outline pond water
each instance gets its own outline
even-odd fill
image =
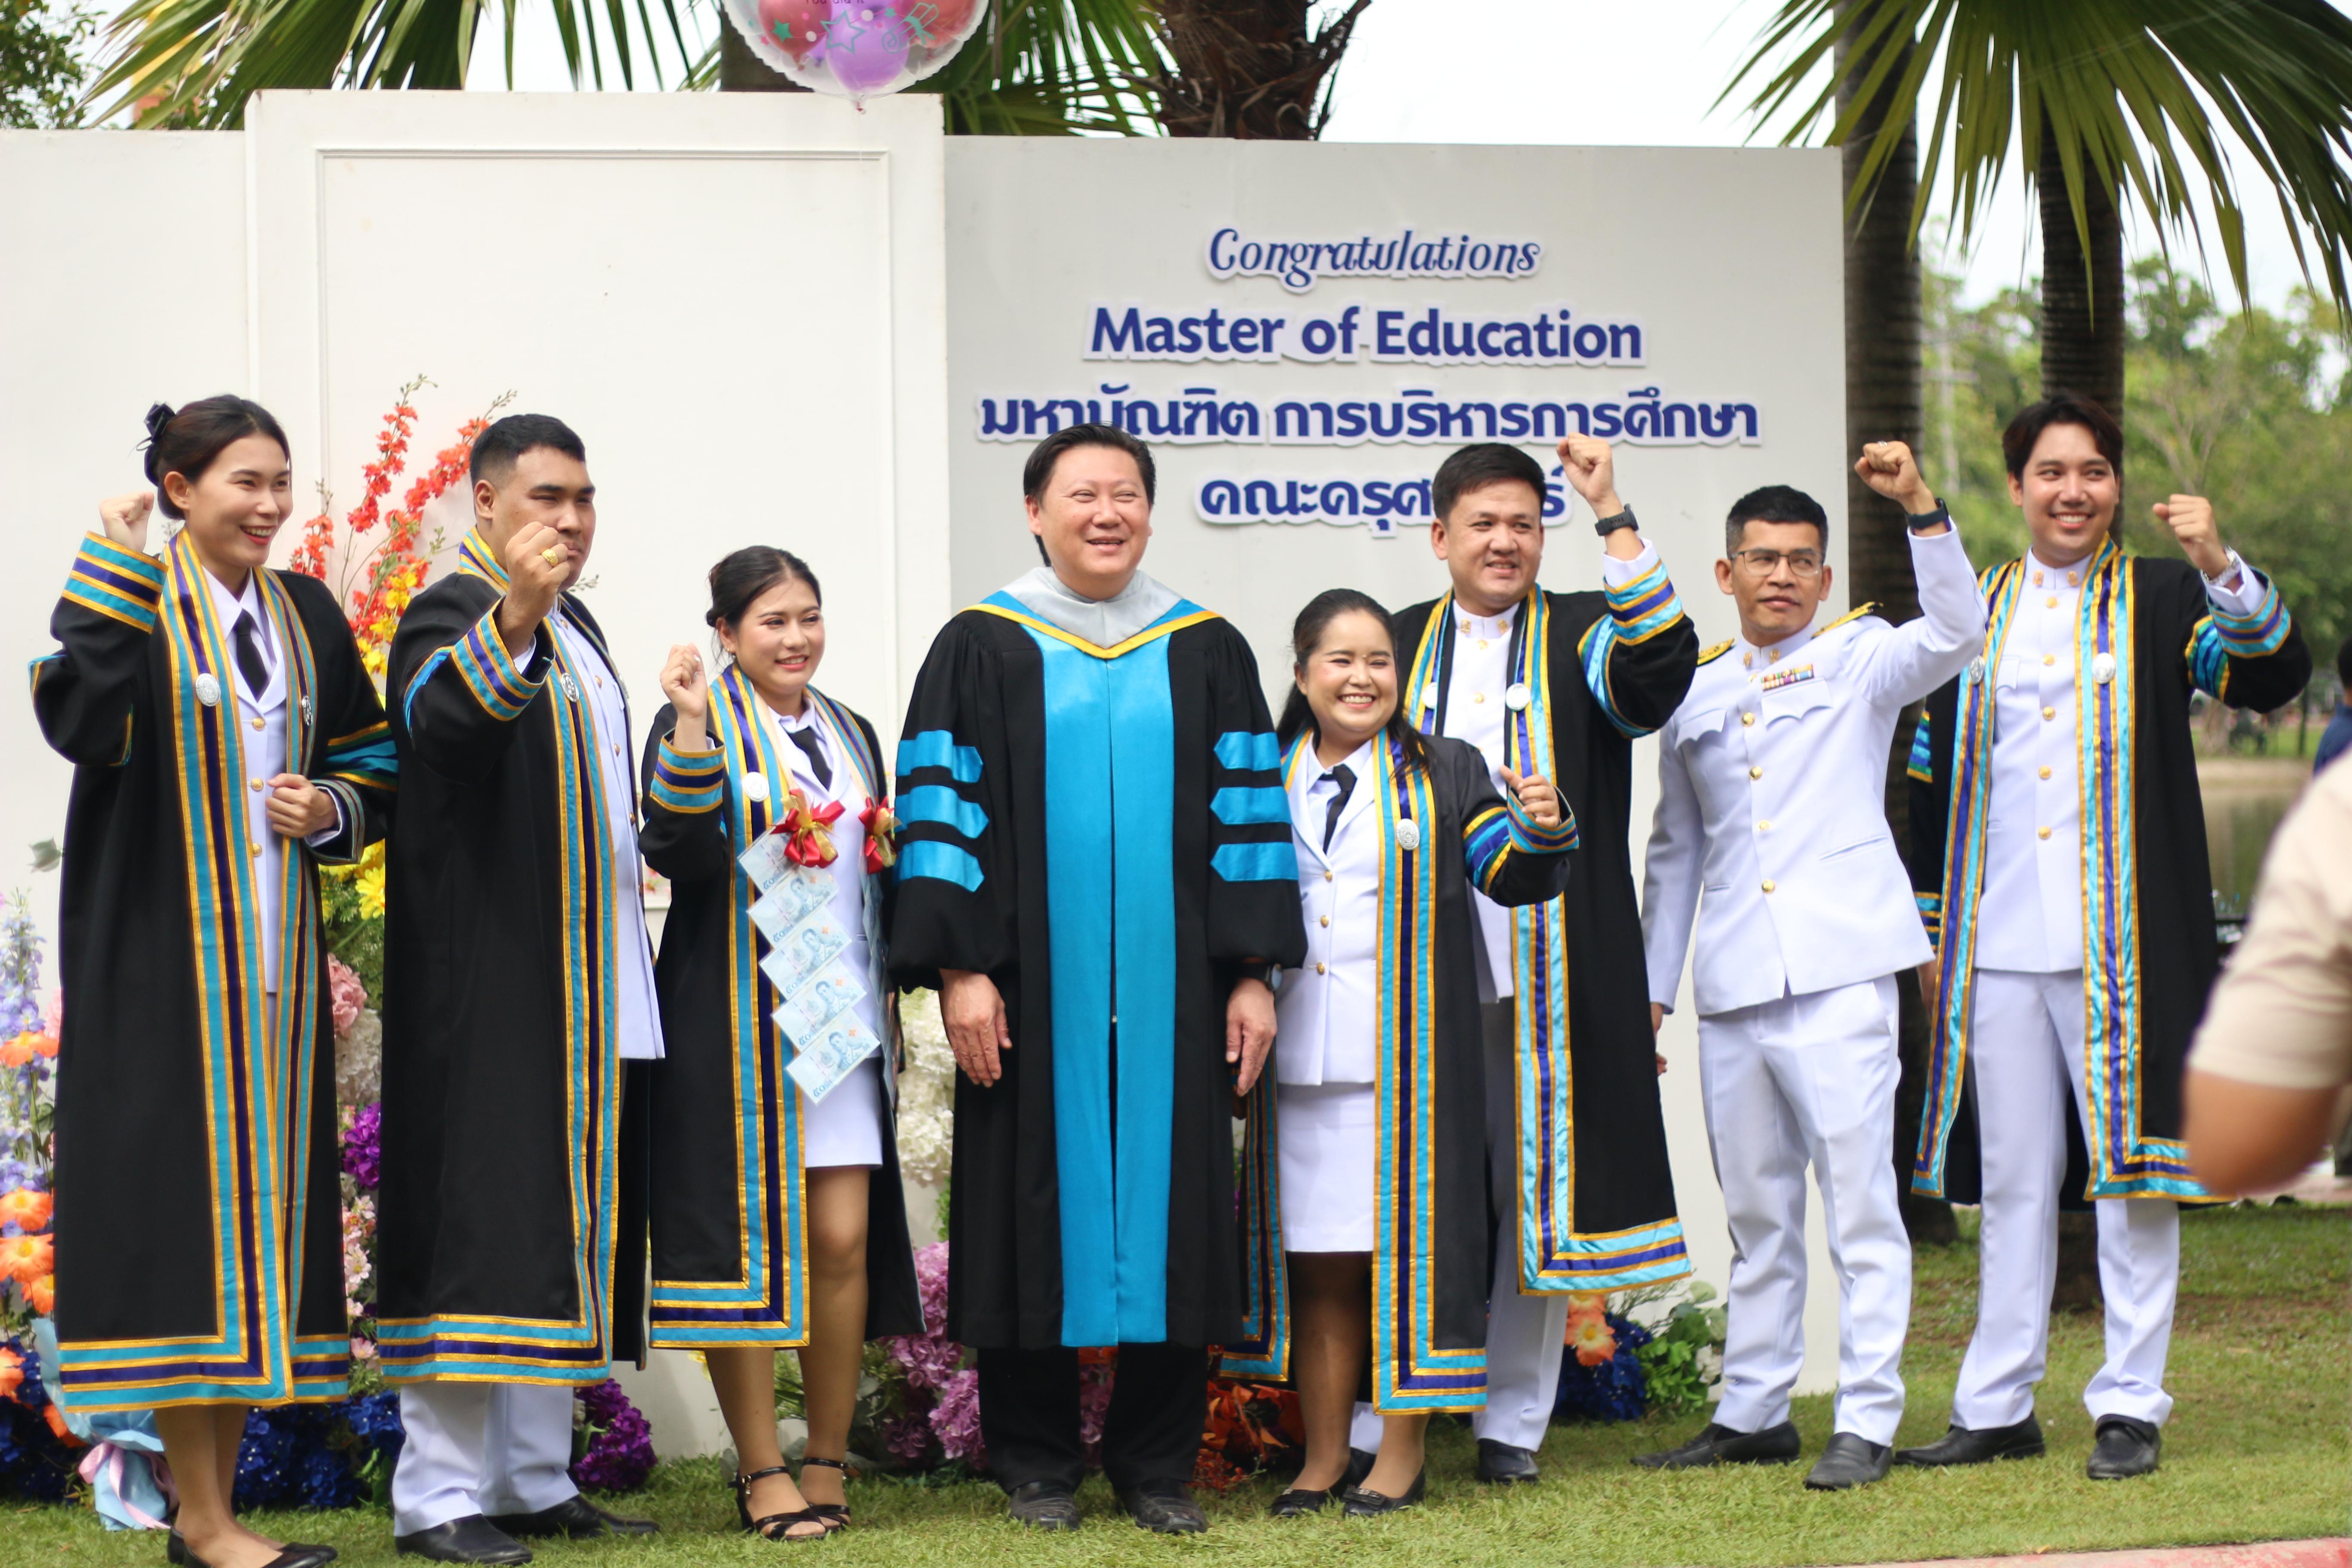
[[[2254,891],[2263,855],[2273,834],[2308,779],[2308,763],[2289,759],[2210,759],[2200,765],[2200,781],[2214,889],[2220,909],[2242,912]]]

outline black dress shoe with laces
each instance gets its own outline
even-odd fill
[[[1153,1480],[1115,1489],[1119,1502],[1138,1525],[1155,1533],[1181,1534],[1204,1532],[1209,1528],[1204,1512],[1194,1499],[1189,1486],[1174,1480]]]
[[[1687,1442],[1671,1449],[1633,1456],[1631,1462],[1654,1470],[1700,1468],[1727,1463],[1766,1464],[1790,1463],[1800,1456],[1800,1437],[1792,1422],[1787,1421],[1754,1433],[1742,1433],[1713,1422]]]
[[[1529,1483],[1540,1479],[1540,1471],[1535,1451],[1487,1439],[1479,1439],[1477,1443],[1476,1477],[1480,1482],[1501,1485]]]
[[[1807,1489],[1832,1491],[1847,1489],[1882,1480],[1888,1473],[1892,1460],[1892,1446],[1872,1442],[1856,1434],[1841,1431],[1832,1435],[1822,1454],[1803,1481]]]
[[[625,1518],[597,1507],[577,1493],[556,1505],[532,1513],[490,1516],[488,1522],[514,1538],[557,1536],[583,1539],[609,1535],[645,1536],[656,1533],[659,1526],[651,1521]]]
[[[1080,1513],[1070,1489],[1050,1481],[1031,1481],[1013,1489],[1008,1495],[1008,1516],[1027,1528],[1050,1531],[1075,1531],[1080,1528]]]
[[[1971,1465],[1999,1460],[2041,1458],[2047,1452],[2043,1436],[2035,1417],[2030,1414],[2022,1421],[2000,1427],[1972,1429],[1953,1424],[1943,1437],[1929,1445],[1898,1450],[1894,1459],[1898,1464],[1926,1468]]]
[[[485,1517],[476,1513],[394,1538],[397,1554],[420,1556],[436,1562],[502,1565],[524,1564],[533,1560],[530,1550],[510,1535],[492,1525]]]
[[[1343,1497],[1344,1514],[1349,1518],[1365,1518],[1377,1517],[1411,1508],[1423,1501],[1425,1494],[1426,1468],[1424,1464],[1402,1496],[1394,1497],[1370,1490],[1360,1485],[1349,1488]]]
[[[2128,1479],[2154,1472],[2158,1467],[2162,1437],[2157,1426],[2132,1418],[2110,1415],[2097,1418],[2095,1448],[2086,1465],[2086,1475],[2093,1479]]]

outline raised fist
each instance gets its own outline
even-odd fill
[[[2208,578],[2218,578],[2230,568],[2229,553],[2220,540],[2211,503],[2204,498],[2177,493],[2151,509],[2158,521],[2168,526],[2188,559]]]
[[[1614,488],[1612,450],[1608,442],[1582,434],[1570,434],[1558,444],[1557,451],[1566,479],[1593,510],[1596,519],[1611,516],[1624,510]]]
[[[1854,467],[1858,476],[1877,493],[1903,506],[1907,514],[1922,515],[1936,510],[1935,492],[1926,484],[1908,445],[1899,440],[1866,444]]]
[[[144,553],[149,519],[155,500],[152,490],[141,490],[111,498],[101,502],[99,509],[103,533],[116,545],[134,552]]]

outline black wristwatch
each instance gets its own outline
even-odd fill
[[[1256,980],[1266,985],[1269,991],[1278,992],[1281,982],[1281,966],[1274,963],[1263,961],[1250,961],[1236,964],[1236,980]]]
[[[1596,519],[1595,532],[1603,539],[1619,530],[1637,528],[1637,522],[1633,510],[1629,506],[1608,517]]]
[[[1906,513],[1906,528],[1915,534],[1940,524],[1949,526],[1951,521],[1948,507],[1942,498],[1937,497],[1934,509],[1926,513],[1915,514]]]

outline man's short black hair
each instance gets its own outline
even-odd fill
[[[1752,521],[1783,523],[1810,523],[1817,529],[1821,548],[1825,555],[1829,542],[1829,521],[1825,511],[1819,502],[1803,491],[1786,485],[1769,485],[1754,489],[1736,500],[1727,517],[1727,556],[1743,548],[1745,524]]]
[[[2073,424],[2088,430],[2097,449],[2120,479],[2124,470],[2124,435],[2119,424],[2105,405],[2063,388],[2020,411],[2004,429],[2001,439],[2005,465],[2011,479],[2020,479],[2042,434],[2053,425]]]
[[[505,416],[490,424],[473,442],[469,477],[477,482],[487,479],[495,485],[502,483],[521,456],[533,448],[549,447],[584,463],[584,446],[578,435],[561,420],[546,415],[524,414]]]
[[[1448,457],[1439,468],[1432,482],[1433,517],[1444,522],[1460,495],[1497,482],[1517,481],[1531,486],[1540,509],[1546,491],[1546,477],[1542,466],[1518,447],[1498,443],[1480,443],[1460,448]]]
[[[1156,500],[1156,468],[1149,446],[1141,439],[1118,426],[1097,423],[1078,423],[1052,434],[1034,447],[1024,465],[1023,479],[1024,497],[1040,503],[1060,458],[1071,449],[1085,447],[1108,447],[1127,453],[1136,462],[1149,502]]]

